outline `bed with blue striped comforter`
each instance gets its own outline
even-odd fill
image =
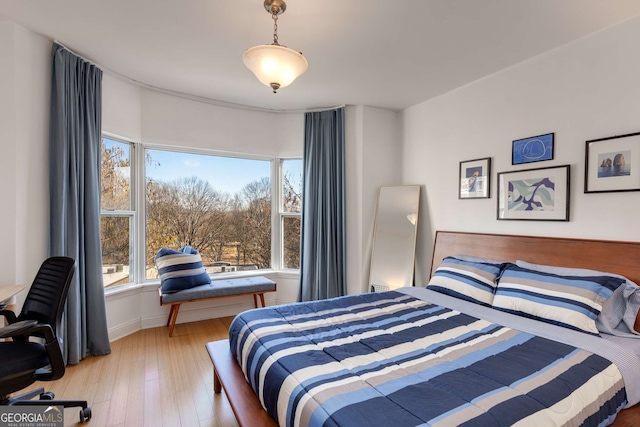
[[[230,348],[263,406],[280,426],[506,426],[510,425],[537,426],[569,425],[604,426],[612,422],[617,412],[628,403],[622,375],[616,365],[609,360],[585,350],[485,320],[398,291],[357,295],[308,303],[299,303],[247,311],[235,318],[230,329]]]

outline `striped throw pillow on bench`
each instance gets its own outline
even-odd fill
[[[160,249],[156,255],[155,262],[161,281],[161,288],[163,292],[174,292],[202,285],[211,283],[211,279],[204,269],[200,255],[197,250],[190,246],[185,246],[177,250],[166,248]]]

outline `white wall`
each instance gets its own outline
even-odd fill
[[[16,220],[16,210],[11,208],[16,203],[16,152],[17,148],[16,111],[15,107],[16,97],[14,86],[15,77],[15,26],[11,23],[0,20],[0,58],[4,58],[0,63],[0,99],[7,100],[11,102],[0,102],[0,139],[3,145],[3,156],[0,156],[0,180],[3,184],[1,192],[3,200],[8,200],[4,209],[0,209],[0,230],[4,238],[4,244],[0,246],[0,266],[3,273],[0,277],[0,284],[14,284],[16,280],[16,256],[15,252],[16,238],[14,227]]]
[[[0,109],[0,139],[3,145],[3,154],[0,158],[0,178],[3,207],[0,211],[0,234],[3,240],[0,250],[0,284],[30,284],[47,252],[48,230],[48,166],[48,123],[51,70],[50,59],[52,42],[10,22],[0,20]],[[18,296],[17,302],[20,306],[25,296],[24,292]]]
[[[388,110],[364,106],[348,106],[345,112],[346,144],[345,150],[346,162],[347,226],[347,289],[349,295],[368,291],[368,285],[374,223],[379,186],[402,184],[401,162],[402,158],[402,142],[399,113]]]
[[[142,141],[141,91],[140,87],[103,73],[102,86],[102,131],[130,139],[132,141]]]
[[[422,200],[419,226],[417,282],[425,284],[428,279],[435,230],[453,230],[532,235],[543,235],[639,241],[640,237],[638,219],[640,192],[592,194],[584,194],[584,156],[586,140],[640,131],[640,57],[637,53],[640,36],[640,17],[627,22],[593,35],[434,99],[405,110],[402,115],[404,152],[402,167],[404,181],[421,183],[426,186],[426,197]],[[570,222],[496,221],[496,172],[562,165],[571,164]],[[482,200],[457,200],[459,161],[492,157],[491,198]],[[515,166],[511,165],[511,140],[555,131],[555,158],[551,161]]]
[[[103,131],[134,141],[168,146],[209,149],[227,153],[261,155],[273,157],[302,157],[303,113],[275,113],[229,108],[179,97],[156,91],[150,90],[114,77],[108,74],[103,75]]]
[[[248,153],[256,155],[279,156],[283,154],[302,156],[303,120],[302,113],[293,115],[297,120],[286,120],[276,113],[229,108],[186,99],[150,90],[142,89],[142,141],[148,143],[211,149],[233,153]]]

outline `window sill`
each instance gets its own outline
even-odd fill
[[[120,296],[124,296],[136,293],[144,284],[133,283],[125,284],[104,289],[105,298],[115,297]]]

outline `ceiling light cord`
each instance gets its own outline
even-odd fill
[[[273,43],[271,44],[279,46],[281,45],[278,42],[278,36],[277,32],[278,28],[278,22],[277,24],[278,18],[278,9],[276,5],[272,10],[272,18],[274,22],[274,26]]]

